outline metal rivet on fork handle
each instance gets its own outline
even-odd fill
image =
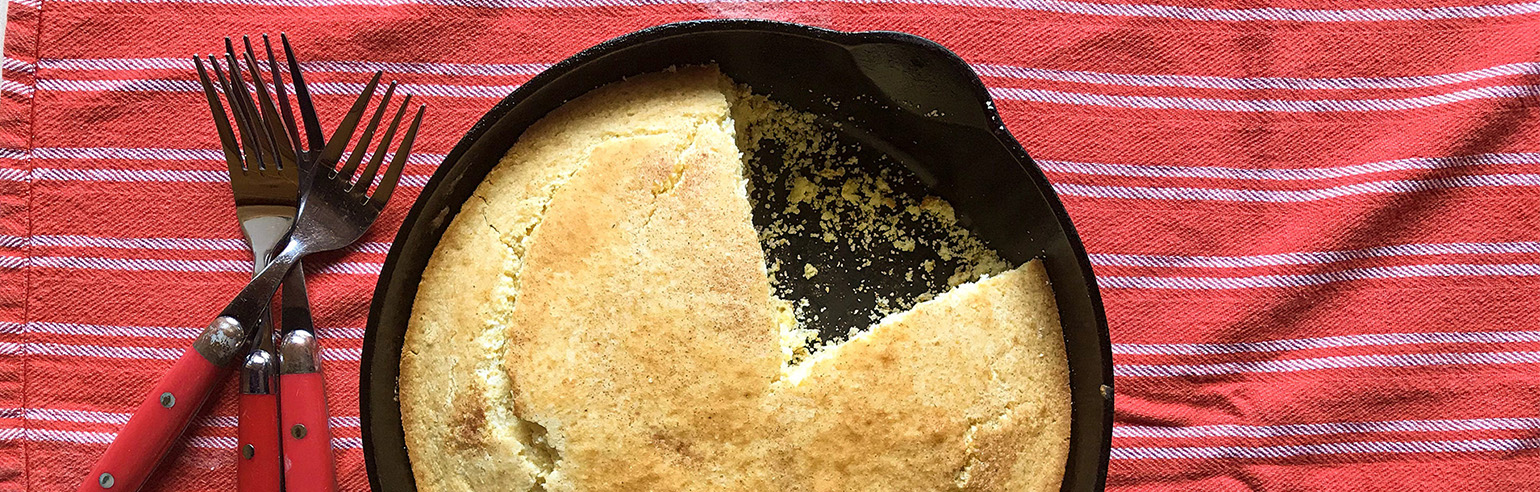
[[[110,488],[114,485],[115,481],[114,477],[109,473],[102,473],[99,477],[99,485],[103,488]]]
[[[241,450],[243,458],[248,460],[253,458],[255,453],[255,447],[251,444],[245,444]]]
[[[298,439],[302,439],[307,435],[307,431],[306,427],[302,424],[295,424],[291,429],[291,434],[294,438]]]
[[[175,396],[170,392],[164,392],[160,397],[160,404],[165,408],[172,408],[175,404]]]

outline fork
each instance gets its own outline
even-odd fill
[[[317,490],[326,491],[335,490],[335,469],[330,440],[329,412],[326,405],[324,382],[318,361],[318,350],[301,266],[297,261],[283,282],[282,311],[283,341],[279,346],[278,382],[280,397],[281,428],[289,430],[282,434],[282,460],[289,465],[282,478],[288,489],[298,491]],[[258,99],[277,99],[288,140],[302,166],[314,168],[326,146],[319,129],[319,122],[292,48],[285,35],[281,36],[301,116],[306,126],[307,143],[301,143],[276,60],[268,37],[263,35],[275,96],[268,96],[264,86],[258,85]],[[394,87],[392,83],[375,111],[381,112],[387,107]],[[265,490],[273,483],[274,475],[253,478]],[[251,67],[257,66],[248,38],[246,42],[246,58]],[[350,135],[357,119],[346,119],[340,132]],[[372,126],[360,138],[359,145],[366,145],[372,137]],[[280,434],[275,433],[263,437],[278,439]],[[337,140],[339,146],[346,143],[345,137]],[[376,85],[381,74],[377,72],[373,80]]]
[[[373,194],[367,193],[387,155],[412,99],[406,95],[364,169],[354,176],[396,88],[394,81],[386,88],[374,115],[362,133],[354,152],[340,170],[333,167],[350,139],[382,75],[377,71],[320,154],[302,161],[309,169],[300,173],[301,189],[306,190],[300,199],[299,211],[285,247],[216,319],[213,325],[239,326],[241,330],[250,330],[249,316],[255,305],[252,298],[271,298],[284,271],[292,268],[306,254],[339,249],[357,240],[375,220],[393,192],[416,137],[426,107],[420,105]],[[285,490],[292,492],[332,491],[336,486],[322,376],[319,371],[314,335],[308,330],[288,330],[280,347],[280,393],[285,471]],[[291,130],[291,139],[272,139],[280,148],[280,155],[294,151],[291,145],[299,140]],[[264,112],[263,120],[276,127],[277,119]],[[259,82],[259,99],[264,90]]]
[[[297,211],[299,194],[299,164],[283,166],[279,147],[266,145],[268,140],[252,134],[248,139],[265,158],[258,168],[243,168],[237,143],[217,99],[210,106],[226,158],[237,215],[244,235],[253,253],[254,275],[265,265],[292,224]],[[277,382],[278,360],[273,341],[273,318],[270,311],[263,319],[255,344],[241,366],[238,428],[237,491],[242,492],[279,492],[282,488],[283,475]],[[240,65],[230,64],[231,77],[227,79],[211,57],[210,62],[232,111],[243,115],[273,113],[272,101],[277,100],[285,128],[283,132],[296,149],[301,148],[279,68],[268,36],[262,35],[275,94],[270,98],[264,84],[255,85],[261,110],[245,90],[236,91],[228,80],[245,80],[239,75]],[[283,281],[283,322],[284,329],[312,329],[302,266],[297,265]],[[249,37],[243,37],[245,61],[255,80],[260,81],[260,70]],[[314,111],[302,78],[294,77],[302,114],[313,116]],[[308,139],[313,143],[321,138],[316,118],[307,117],[306,122]],[[285,35],[283,41],[292,74],[298,74],[296,60]],[[233,61],[237,58],[231,39],[226,37],[226,58]],[[293,160],[302,161],[308,154],[299,151]]]
[[[330,442],[329,413],[326,406],[324,383],[318,360],[318,348],[308,305],[302,268],[297,264],[283,281],[283,341],[278,348],[278,395],[252,395],[253,399],[277,398],[282,434],[268,424],[272,420],[264,413],[256,425],[247,426],[242,422],[241,432],[249,432],[273,449],[282,448],[282,462],[288,466],[280,473],[289,490],[335,490],[335,471]],[[288,138],[269,139],[268,156],[293,154],[303,167],[320,161],[333,166],[341,151],[326,152],[318,121],[293,50],[285,35],[282,39],[302,119],[305,123],[309,150],[301,143],[270,40],[264,34],[269,73],[273,80],[274,95],[268,93],[249,39],[244,37],[245,59],[253,77],[256,97],[262,111],[258,113],[249,97],[242,99],[246,114],[259,114],[272,126],[268,132]],[[253,465],[238,471],[240,488],[264,492],[277,490],[280,474],[265,463],[258,464],[243,446],[241,464]],[[393,83],[384,93],[369,127],[365,129],[349,162],[355,170],[396,87]],[[248,368],[253,370],[242,381],[256,385],[273,370],[270,357],[260,350],[254,350],[248,358]],[[340,132],[350,134],[356,126],[357,118],[345,118]],[[340,149],[348,142],[345,136],[329,148]],[[234,59],[233,47],[227,37],[227,57]],[[263,343],[270,342],[265,329],[258,335]],[[377,85],[380,74],[376,73],[372,83]],[[352,114],[360,114],[360,106]]]
[[[270,330],[265,326],[258,334],[260,345],[249,354],[243,373],[242,416],[238,433],[243,444],[238,469],[238,488],[244,492],[277,492],[285,481],[292,490],[334,490],[335,471],[330,442],[329,412],[326,407],[324,383],[316,355],[318,350],[308,303],[302,266],[297,263],[283,281],[282,307],[283,343],[278,347],[280,363],[274,367]],[[281,36],[302,120],[305,124],[309,150],[301,141],[269,37],[262,35],[274,94],[268,94],[249,37],[243,37],[245,60],[251,72],[260,112],[249,98],[240,98],[246,114],[261,114],[265,122],[283,122],[282,128],[270,128],[268,132],[285,137],[287,146],[276,143],[283,138],[258,142],[273,142],[266,155],[287,155],[291,152],[302,167],[317,162],[325,147],[316,113],[293,50],[285,34]],[[297,204],[297,180],[288,180],[284,204],[287,223],[291,224]],[[354,158],[361,158],[374,129],[370,126],[361,137]],[[395,85],[388,88],[376,111],[376,122],[388,104]],[[244,411],[248,398],[260,412],[248,422]],[[235,58],[232,42],[226,37],[227,58]],[[272,394],[273,371],[277,369],[278,395]],[[343,131],[351,131],[357,120],[346,120]],[[257,457],[257,450],[281,450],[281,454],[270,452]],[[289,463],[289,470],[282,470],[279,463]],[[281,435],[278,428],[289,429],[287,435]],[[267,447],[257,448],[256,441]]]
[[[260,320],[286,275],[303,256],[342,248],[360,238],[378,217],[396,187],[426,109],[420,105],[373,193],[368,192],[410,103],[410,95],[401,104],[368,164],[355,178],[351,165],[337,171],[325,159],[334,146],[339,149],[352,139],[354,128],[375,91],[379,78],[377,73],[361,94],[315,164],[301,172],[298,212],[284,248],[236,295],[153,388],[77,490],[138,490],[211,392],[260,329]],[[279,161],[296,156],[290,140],[261,130],[284,127],[274,111],[234,115],[242,130],[252,128],[254,138],[265,134]],[[195,62],[211,106],[218,102],[201,61]],[[247,140],[245,168],[260,167],[261,160],[251,162],[260,149]],[[375,119],[364,131],[371,138],[378,123]],[[233,86],[244,91],[244,82]]]
[[[245,167],[222,109],[211,103],[211,109],[227,163],[236,212],[242,231],[253,254],[254,275],[263,268],[291,225],[297,208],[299,168],[294,161],[284,165],[276,147],[265,147],[265,139],[243,126],[242,133],[257,165],[249,168]],[[278,396],[275,391],[277,362],[272,340],[273,320],[270,312],[262,318],[253,349],[248,353],[241,368],[237,439],[238,443],[237,486],[239,492],[277,492],[281,490],[282,471],[280,450]],[[232,112],[242,115],[260,113],[245,89],[238,64],[229,65],[229,80],[211,56],[210,62]],[[227,37],[226,56],[231,61],[237,57]],[[237,92],[230,82],[233,78],[243,90]],[[255,72],[255,64],[248,64]]]

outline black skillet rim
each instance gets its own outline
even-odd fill
[[[577,67],[633,44],[695,32],[745,30],[795,34],[848,45],[860,42],[884,42],[909,44],[935,53],[952,62],[955,69],[966,74],[970,88],[992,123],[990,131],[1015,158],[1044,196],[1066,236],[1086,284],[1094,314],[1101,353],[1102,393],[1109,404],[1112,398],[1113,374],[1109,331],[1095,276],[1083,245],[1063,205],[1044,174],[1006,127],[981,79],[961,57],[934,41],[907,33],[888,31],[845,32],[786,22],[751,19],[712,19],[675,22],[642,29],[601,42],[555,64],[533,77],[496,104],[474,124],[446,156],[425,185],[418,197],[431,196],[445,178],[448,163],[455,163],[503,117],[530,94]],[[360,361],[360,406],[362,445],[370,490],[381,490],[371,429],[370,385],[372,373],[369,369],[375,350],[375,335],[389,282],[389,272],[393,271],[409,228],[403,227],[398,231],[382,267],[371,303]],[[1094,490],[1103,490],[1109,461],[1113,413],[1110,407],[1103,414],[1100,462]],[[403,224],[416,224],[427,201],[418,199],[403,220]]]

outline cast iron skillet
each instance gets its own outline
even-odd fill
[[[415,491],[396,394],[400,352],[421,274],[446,227],[472,192],[528,126],[566,101],[624,77],[686,65],[714,63],[729,77],[794,108],[841,122],[838,130],[911,169],[929,191],[951,202],[963,223],[1014,264],[1037,258],[1044,259],[1060,311],[1071,371],[1072,401],[1072,439],[1062,491],[1090,491],[1103,489],[1110,445],[1112,413],[1112,368],[1106,322],[1089,261],[1065,211],[1045,177],[1003,125],[983,85],[963,60],[934,42],[908,34],[888,32],[845,33],[786,23],[749,20],[714,20],[667,24],[628,34],[583,51],[539,74],[492,108],[448,154],[408,213],[382,268],[369,316],[360,372],[363,447],[371,486],[378,491]]]

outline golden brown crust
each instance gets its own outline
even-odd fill
[[[599,143],[628,135],[681,134],[725,112],[726,100],[718,89],[721,79],[713,69],[693,69],[642,76],[600,89],[560,107],[528,129],[452,220],[425,270],[404,343],[399,384],[404,430],[419,488],[427,492],[439,491],[529,489],[544,466],[544,451],[532,434],[538,432],[511,411],[510,383],[502,366],[506,321],[517,292],[517,277],[531,233],[539,224],[552,197],[565,181],[588,163],[590,153]]]
[[[721,77],[712,69],[693,69],[642,77],[600,89],[561,108],[531,128],[455,218],[423,276],[402,358],[401,395],[404,426],[419,488],[427,492],[459,490],[775,490],[798,491],[915,490],[1047,491],[1057,489],[1068,446],[1068,379],[1057,312],[1040,262],[959,288],[885,320],[869,332],[786,368],[762,250],[753,226]]]
[[[705,122],[694,135],[647,136],[609,142],[594,150],[592,162],[557,194],[536,234],[521,276],[523,284],[510,321],[509,373],[516,382],[515,398],[520,415],[545,427],[562,458],[545,486],[552,490],[639,490],[744,489],[743,484],[703,480],[734,448],[752,444],[742,417],[753,409],[780,365],[779,344],[770,318],[768,280],[753,228],[743,226],[750,209],[736,177],[740,171],[730,134],[716,122]]]
[[[1057,315],[1041,264],[1035,261],[1020,268],[956,289],[881,322],[874,329],[814,358],[801,382],[780,389],[771,398],[784,425],[785,439],[797,444],[790,475],[807,477],[807,491],[837,484],[832,490],[857,490],[856,484],[878,490],[944,490],[956,487],[977,490],[1056,490],[1068,444],[1068,420],[1051,416],[1068,414],[1068,375]]]

